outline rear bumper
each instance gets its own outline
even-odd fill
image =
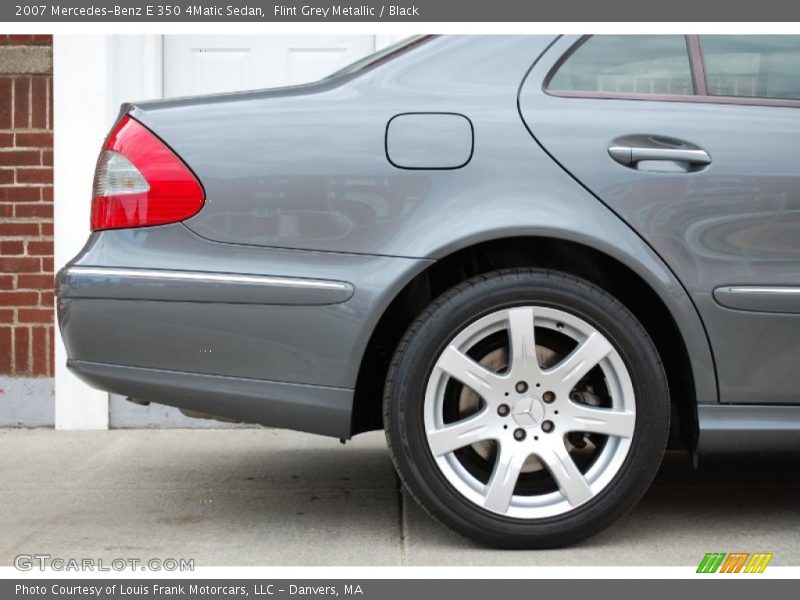
[[[222,244],[202,239],[180,224],[136,230],[117,230],[93,234],[83,252],[57,275],[59,321],[69,360],[68,366],[90,385],[122,395],[257,423],[349,438],[353,391],[362,357],[375,324],[396,293],[428,263],[418,259],[296,251]]]
[[[211,375],[98,363],[69,359],[68,364],[69,369],[89,385],[111,392],[181,408],[185,408],[248,422],[344,438],[350,438],[351,412],[353,393],[350,389]]]

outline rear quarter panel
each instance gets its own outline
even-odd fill
[[[532,63],[553,40],[552,36],[454,36],[434,39],[384,65],[356,76],[295,88],[214,97],[136,104],[130,111],[178,153],[199,177],[207,193],[207,206],[185,224],[128,232],[105,232],[95,236],[75,264],[218,270],[245,272],[329,278],[352,283],[356,293],[345,303],[324,307],[250,306],[232,319],[229,308],[173,306],[167,315],[162,307],[148,308],[148,344],[124,344],[125,333],[137,327],[135,321],[109,334],[120,338],[118,349],[72,338],[71,355],[112,358],[116,364],[153,365],[180,371],[248,377],[353,389],[366,345],[377,322],[397,293],[430,262],[478,242],[508,237],[541,236],[579,242],[614,257],[647,281],[674,315],[692,358],[698,402],[713,403],[717,398],[712,357],[699,318],[680,283],[637,234],[570,177],[537,145],[523,124],[517,105],[518,89]],[[385,149],[386,126],[394,115],[410,112],[463,114],[472,123],[475,143],[470,161],[461,168],[442,170],[401,169],[388,162]],[[226,348],[225,353],[209,356],[172,347],[184,329],[201,341]],[[64,331],[96,318],[91,310],[61,306]],[[123,314],[125,305],[101,308]]]

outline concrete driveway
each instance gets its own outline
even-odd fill
[[[381,432],[359,436],[345,446],[332,439],[279,430],[251,429],[243,430],[118,430],[99,432],[58,432],[50,430],[0,430],[0,565],[10,565],[17,554],[45,553],[66,558],[195,558],[195,566],[248,565],[696,565],[706,551],[773,551],[773,565],[800,565],[800,456],[706,459],[695,473],[684,454],[668,455],[653,488],[633,512],[609,530],[577,547],[550,551],[522,552],[495,551],[473,544],[432,521],[400,491]]]

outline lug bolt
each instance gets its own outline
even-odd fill
[[[514,438],[518,441],[521,441],[525,439],[526,435],[526,434],[525,430],[521,428],[517,428],[513,433]]]
[[[554,429],[554,425],[552,421],[547,420],[543,422],[541,427],[544,432],[549,433],[553,431]]]
[[[527,383],[523,381],[521,381],[516,384],[515,389],[518,393],[523,393],[527,391],[528,387]]]
[[[556,396],[554,392],[551,391],[547,391],[543,393],[542,399],[544,402],[549,404],[554,402],[556,398]]]
[[[509,406],[505,404],[502,404],[498,406],[497,411],[499,415],[503,417],[507,416],[510,412],[510,410]]]

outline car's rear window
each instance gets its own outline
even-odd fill
[[[784,99],[800,99],[800,36],[792,35],[701,35],[700,40],[707,78],[708,95],[717,96]]]
[[[548,82],[547,89],[553,91],[598,92],[613,93],[690,95],[694,93],[688,48],[683,35],[598,35],[588,38],[569,54]]]
[[[424,42],[433,37],[429,35],[415,35],[400,40],[384,48],[366,56],[336,71],[325,79],[330,79],[347,75],[351,75],[374,67],[395,57]]]

